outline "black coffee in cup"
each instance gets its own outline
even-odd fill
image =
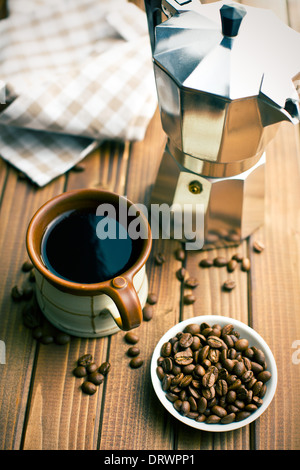
[[[114,219],[97,215],[94,209],[77,209],[64,213],[53,220],[47,228],[43,237],[41,247],[41,256],[46,267],[55,275],[72,282],[87,284],[102,282],[113,278],[126,271],[134,261],[134,255],[133,242],[124,226]],[[99,238],[97,234],[97,225],[102,222],[109,228],[106,238]]]

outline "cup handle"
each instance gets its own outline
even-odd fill
[[[105,286],[101,291],[109,296],[113,300],[117,307],[120,314],[118,318],[113,317],[119,328],[126,331],[138,327],[142,321],[142,309],[139,298],[131,280],[122,276],[118,276]]]

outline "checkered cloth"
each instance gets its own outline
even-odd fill
[[[107,139],[142,140],[148,124],[155,110],[157,103],[146,18],[144,12],[125,0],[25,0],[9,0],[10,16],[0,22],[0,77],[6,86],[6,103],[10,103],[0,115],[0,153],[2,157],[23,172],[37,185],[42,186],[71,168],[102,141]]]

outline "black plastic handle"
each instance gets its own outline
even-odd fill
[[[222,35],[229,37],[234,37],[238,35],[239,29],[242,21],[247,12],[242,6],[223,5],[220,11],[222,26]]]

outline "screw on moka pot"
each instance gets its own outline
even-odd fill
[[[203,5],[197,0],[145,0],[159,105],[162,125],[168,139],[152,194],[151,203],[161,204],[166,203],[173,207],[179,207],[185,204],[202,207],[204,215],[204,248],[240,243],[264,222],[265,161],[267,145],[274,137],[281,122],[288,121],[295,124],[300,121],[299,98],[294,80],[300,70],[300,34],[287,27],[269,10],[245,6],[231,1],[229,5],[222,1]],[[166,19],[162,22],[162,11]]]

